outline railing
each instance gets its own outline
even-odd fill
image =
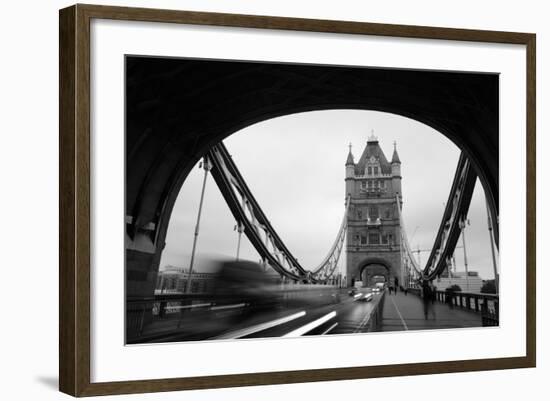
[[[369,319],[366,325],[366,332],[376,332],[381,331],[383,318],[383,310],[385,298],[385,291],[381,293],[381,294],[377,304],[374,308],[369,317]]]
[[[159,294],[152,297],[137,299],[128,299],[126,303],[126,324],[127,342],[132,343],[137,339],[143,337],[144,329],[154,323],[160,321],[171,322],[173,327],[179,328],[182,316],[185,311],[206,306],[210,306],[215,298],[214,294],[193,294],[170,293],[166,294]]]
[[[456,307],[473,311],[481,314],[482,326],[499,326],[499,296],[494,294],[476,293],[470,293],[455,291],[446,291],[436,290],[434,298],[436,301],[448,304],[452,308]],[[415,288],[409,288],[408,291],[421,297],[421,289]]]

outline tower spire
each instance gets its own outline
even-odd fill
[[[367,142],[378,142],[378,138],[374,135],[374,129],[371,129],[371,136],[369,137]]]
[[[349,148],[349,150],[347,158],[346,165],[352,165],[354,164],[354,160],[352,152],[352,143],[350,142],[348,146]]]
[[[394,149],[391,162],[392,164],[397,163],[401,164],[396,147],[397,143],[394,139],[393,146],[394,144]]]

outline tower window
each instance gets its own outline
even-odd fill
[[[379,245],[380,243],[380,238],[379,233],[369,233],[368,238],[370,246],[371,245]]]
[[[367,238],[365,234],[363,232],[360,236],[360,244],[362,245],[366,245],[367,243]]]
[[[370,175],[372,175],[372,167],[370,166],[368,166],[367,170],[367,174]]]
[[[358,219],[362,219],[362,212],[363,211],[359,210],[358,209],[357,214]]]
[[[379,217],[378,211],[378,207],[374,205],[369,207],[369,216],[371,219],[375,219]]]
[[[373,168],[374,174],[377,175],[378,173],[378,167],[376,166],[374,167]]]

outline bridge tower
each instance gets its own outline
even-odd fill
[[[396,202],[402,203],[401,180],[401,164],[397,151],[395,141],[391,162],[388,161],[373,133],[368,139],[366,146],[357,163],[355,163],[350,143],[348,157],[345,165],[346,173],[345,180],[346,196],[350,196],[350,205],[347,224],[346,271],[347,286],[353,285],[360,280],[363,286],[371,286],[378,282],[385,281],[392,284],[405,285],[405,279],[402,263],[400,222]]]

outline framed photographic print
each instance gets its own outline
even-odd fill
[[[535,366],[535,34],[84,5],[76,5],[60,11],[60,391],[76,396],[85,396],[531,367]]]

